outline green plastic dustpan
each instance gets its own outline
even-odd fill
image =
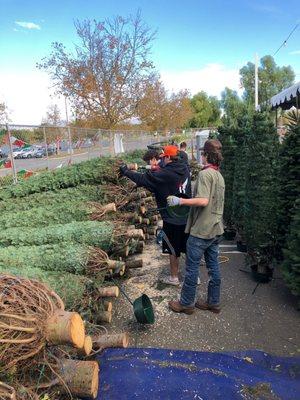
[[[151,302],[148,296],[144,294],[141,295],[141,296],[134,300],[133,305],[133,310],[137,321],[142,324],[153,324],[155,319],[154,314],[153,307]]]
[[[155,320],[154,312],[152,304],[150,298],[145,294],[143,294],[132,302],[131,300],[123,289],[119,286],[117,282],[112,278],[112,279],[115,284],[119,289],[124,296],[129,302],[131,304],[133,308],[134,314],[138,323],[145,324],[153,324]]]

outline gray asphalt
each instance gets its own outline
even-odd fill
[[[49,157],[49,161],[47,161],[46,157],[41,158],[21,159],[15,159],[15,164],[17,172],[23,169],[31,170],[32,171],[49,168],[50,170],[56,168],[62,164],[63,166],[67,165],[70,159],[70,155],[66,152],[61,152],[59,157],[54,155]],[[101,146],[86,148],[82,149],[82,154],[73,154],[71,162],[74,163],[78,163],[82,161],[88,160],[96,157],[103,156],[113,155],[113,149],[109,147],[109,142],[103,142]],[[128,140],[124,143],[124,151],[132,151],[138,149],[146,149],[147,145],[151,143],[152,139],[141,138],[138,142],[136,139]],[[2,168],[0,171],[0,177],[8,175],[12,173],[11,169]]]
[[[130,304],[122,296],[115,301],[113,322],[108,331],[129,331],[131,335],[131,345],[142,347],[155,347],[204,351],[228,351],[252,349],[258,349],[273,354],[291,356],[300,355],[300,334],[299,313],[296,299],[290,293],[280,276],[279,270],[275,271],[275,278],[270,284],[260,284],[253,295],[256,284],[249,273],[239,271],[246,268],[244,264],[244,254],[235,252],[222,254],[229,257],[229,261],[221,264],[222,278],[222,312],[217,315],[210,312],[198,310],[191,316],[171,312],[168,308],[168,301],[177,297],[181,293],[179,289],[158,284],[160,277],[168,273],[168,260],[165,256],[161,256],[157,244],[150,243],[142,256],[146,265],[141,270],[131,270],[130,275],[122,284],[132,300],[144,292],[152,298],[157,320],[153,326],[139,326],[135,321]],[[208,277],[204,267],[201,267],[201,283],[199,288],[200,296],[205,298]],[[236,251],[234,247],[222,247],[221,251]],[[233,243],[224,241],[222,245],[230,245]],[[184,270],[184,261],[181,266]]]

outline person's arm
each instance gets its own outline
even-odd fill
[[[209,199],[207,198],[196,197],[196,198],[187,199],[183,198],[180,198],[180,205],[194,206],[203,207],[207,206],[209,202]]]
[[[207,206],[209,202],[211,186],[210,179],[209,177],[200,172],[199,177],[197,183],[197,191],[194,198],[191,199],[181,198],[174,196],[168,196],[167,201],[169,206],[173,206],[182,205],[198,207],[203,207]]]
[[[208,205],[209,201],[209,199],[207,198],[203,198],[199,197],[188,199],[184,198],[180,198],[176,196],[168,196],[167,198],[167,202],[169,206],[175,206],[182,205],[200,207],[204,207]]]
[[[152,183],[150,179],[149,180],[148,172],[144,173],[141,173],[130,170],[127,168],[122,167],[121,166],[120,171],[122,175],[127,177],[135,183],[137,184],[137,186],[143,187],[153,192],[154,188]]]

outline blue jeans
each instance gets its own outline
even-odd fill
[[[199,274],[199,268],[201,259],[204,253],[206,265],[210,279],[208,286],[207,303],[210,305],[219,305],[220,301],[220,291],[221,281],[219,264],[218,260],[219,248],[219,236],[212,239],[202,239],[190,235],[187,241],[186,262],[186,272],[184,282],[182,288],[180,302],[183,306],[194,306],[197,286],[197,281]]]

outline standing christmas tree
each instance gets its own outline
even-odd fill
[[[287,237],[286,244],[286,249],[283,250],[284,256],[284,261],[282,267],[283,276],[292,293],[299,296],[300,294],[300,200],[297,200],[295,206],[293,210],[293,214],[291,223],[290,228],[290,232]]]
[[[282,143],[280,154],[280,194],[279,199],[280,209],[278,223],[279,253],[279,259],[282,255],[282,250],[286,245],[286,240],[290,227],[292,213],[296,199],[300,198],[300,187],[299,183],[300,179],[300,123],[298,113],[290,113],[288,116],[290,123],[287,134]]]
[[[235,234],[234,225],[232,218],[233,194],[234,167],[235,142],[236,128],[232,126],[231,127],[227,121],[225,121],[224,125],[219,128],[219,136],[218,138],[222,144],[222,153],[224,159],[221,166],[221,172],[224,178],[226,186],[225,196],[224,213],[223,215],[225,224],[225,232],[224,234],[225,238],[230,239],[234,238]]]
[[[286,136],[283,142],[280,154],[280,162],[281,166],[280,177],[280,196],[279,198],[280,210],[278,222],[278,236],[279,248],[278,257],[281,261],[284,258],[282,266],[283,276],[287,284],[295,295],[300,295],[300,199],[300,129],[300,121],[298,112],[293,112],[288,114],[290,125]]]
[[[244,117],[239,120],[235,135],[235,151],[233,163],[234,167],[232,206],[232,219],[237,230],[237,243],[239,250],[245,246],[245,236],[244,232],[245,222],[245,198],[246,190],[245,192],[247,165],[247,137],[250,131],[249,124],[249,117]]]
[[[258,112],[253,115],[252,122],[252,128],[247,137],[246,144],[247,151],[246,158],[245,203],[245,231],[248,250],[247,262],[252,269],[255,278],[259,280],[268,280],[272,274],[272,262],[274,258],[276,243],[278,200],[278,172],[279,140],[276,129],[270,118],[270,114],[266,112],[260,113]]]

